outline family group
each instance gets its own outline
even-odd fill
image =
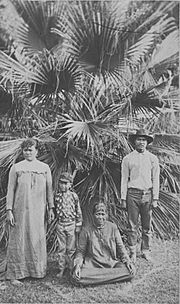
[[[22,279],[29,277],[36,278],[45,278],[47,267],[47,252],[46,235],[47,221],[51,222],[56,220],[56,234],[58,242],[58,253],[57,264],[58,272],[57,276],[60,281],[64,274],[68,270],[70,281],[74,284],[88,285],[128,281],[134,277],[136,270],[136,259],[138,232],[138,223],[140,215],[142,228],[141,249],[141,257],[151,261],[151,231],[152,209],[157,207],[159,195],[159,159],[145,148],[154,140],[144,129],[140,129],[129,137],[135,149],[123,158],[121,166],[121,208],[126,210],[129,228],[128,233],[128,245],[124,245],[120,232],[116,224],[108,220],[108,203],[97,197],[93,199],[92,214],[92,221],[87,224],[83,222],[81,206],[78,196],[73,189],[73,175],[69,172],[61,172],[58,177],[58,185],[56,190],[53,194],[51,170],[48,165],[37,159],[38,147],[37,140],[30,138],[22,142],[21,147],[24,160],[16,163],[10,168],[6,201],[7,220],[9,224],[9,237],[6,257],[2,264],[0,278],[2,280],[9,280],[14,285],[24,284]]]

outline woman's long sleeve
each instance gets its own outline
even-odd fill
[[[74,265],[77,265],[81,267],[82,266],[86,251],[87,243],[88,240],[87,235],[87,231],[85,229],[81,229],[83,230],[80,232],[79,238],[79,242],[76,254],[74,261]]]
[[[49,209],[54,207],[53,195],[52,184],[52,179],[51,172],[49,166],[47,168],[46,180],[46,184],[47,198],[48,205]]]
[[[117,251],[118,255],[120,255],[120,257],[123,263],[129,262],[130,260],[129,256],[124,245],[119,231],[118,228],[117,228],[115,232],[115,237],[116,241]]]
[[[10,170],[9,175],[8,184],[6,200],[6,210],[9,209],[13,209],[14,200],[14,196],[16,188],[17,177],[16,172],[15,165],[13,165]]]

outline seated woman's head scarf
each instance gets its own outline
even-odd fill
[[[93,216],[95,213],[102,212],[107,213],[107,208],[105,204],[106,203],[100,202],[97,203],[96,202],[93,208]]]
[[[107,219],[107,208],[105,204],[101,202],[100,203],[96,203],[93,208],[93,219],[94,223],[97,228],[102,228],[104,225]]]

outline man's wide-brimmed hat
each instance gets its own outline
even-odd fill
[[[68,182],[72,183],[73,181],[73,176],[68,172],[64,172],[62,173],[61,173],[59,177],[59,181]]]
[[[130,141],[134,143],[134,142],[137,138],[138,137],[142,137],[146,138],[148,144],[151,144],[149,143],[153,142],[153,137],[150,135],[148,133],[145,129],[140,129],[136,131],[136,134],[131,134],[129,137]]]

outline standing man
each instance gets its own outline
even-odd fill
[[[130,251],[130,256],[133,263],[137,262],[136,261],[137,231],[139,214],[141,215],[142,235],[142,240],[141,247],[142,257],[147,260],[151,260],[150,251],[151,224],[152,214],[152,208],[156,208],[157,206],[159,195],[159,162],[157,157],[145,149],[153,140],[153,137],[149,136],[144,129],[139,129],[136,133],[130,136],[130,141],[135,145],[135,150],[129,154],[125,156],[122,162],[121,195],[121,206],[123,209],[127,209],[129,228],[128,242]]]

